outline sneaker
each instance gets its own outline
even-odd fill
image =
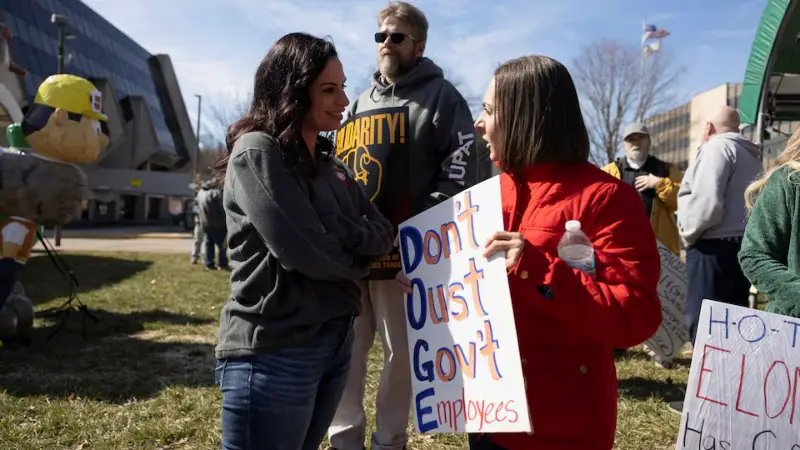
[[[681,415],[683,411],[684,401],[674,401],[668,403],[668,407],[670,411],[679,415]]]
[[[673,368],[672,367],[673,363],[671,360],[665,359],[658,355],[653,355],[651,358],[655,365],[656,366],[660,368],[667,369]]]

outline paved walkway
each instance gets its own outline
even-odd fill
[[[176,239],[191,238],[191,232],[172,226],[142,226],[140,227],[124,227],[102,228],[72,229],[67,229],[62,231],[62,239],[67,238],[96,239],[111,239],[115,240],[124,239],[138,239],[142,238],[153,239]],[[52,241],[54,238],[53,229],[45,231],[45,236]]]
[[[62,238],[60,247],[55,247],[54,239],[48,238],[49,243],[59,252],[80,251],[138,252],[163,253],[186,253],[188,259],[191,250],[192,242],[191,237],[187,237],[170,239],[160,238],[81,238],[66,237]],[[44,248],[40,242],[34,247],[34,251],[40,251],[44,252]]]

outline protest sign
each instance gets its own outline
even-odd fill
[[[705,299],[702,307],[676,450],[697,449],[733,450],[800,449],[800,415],[798,402],[800,378],[800,354],[797,350],[800,324],[800,320]]]
[[[485,243],[494,232],[503,230],[499,177],[493,177],[400,224],[400,250],[404,274],[412,281],[413,293],[406,295],[406,313],[412,380],[414,421],[417,432],[457,433],[462,432],[530,432],[531,428],[504,256],[501,252],[487,260],[483,255]]]
[[[669,362],[681,349],[689,339],[689,334],[685,319],[687,281],[685,264],[668,247],[657,241],[661,262],[661,269],[660,280],[657,287],[662,311],[662,322],[655,334],[645,342],[645,348],[661,362]]]

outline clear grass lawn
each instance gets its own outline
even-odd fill
[[[220,307],[226,296],[228,273],[204,271],[201,266],[189,266],[186,255],[112,254],[77,253],[64,256],[80,281],[80,297],[98,321],[86,320],[86,336],[82,338],[81,315],[73,312],[62,330],[46,341],[59,321],[53,317],[37,317],[34,342],[28,347],[10,346],[0,349],[0,441],[2,449],[219,449],[219,393],[213,384],[213,351]],[[618,359],[621,397],[616,448],[627,450],[673,449],[680,418],[667,410],[664,402],[682,398],[690,361],[682,360],[671,370],[657,369],[642,352],[632,351]],[[24,285],[39,312],[64,303],[68,289],[51,263],[44,254],[30,259],[24,275]],[[463,436],[420,436],[413,433],[408,448],[419,450],[467,448]],[[365,401],[368,411],[372,410],[382,355],[377,344],[373,351]]]

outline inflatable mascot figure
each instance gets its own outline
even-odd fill
[[[36,242],[36,230],[41,226],[64,225],[80,215],[85,197],[86,175],[75,163],[89,163],[95,161],[108,143],[107,118],[102,112],[102,95],[89,80],[72,75],[60,74],[48,77],[39,87],[35,98],[20,124],[12,124],[6,129],[10,147],[0,152],[0,340],[23,339],[32,326],[32,306],[25,295],[16,295],[21,272]]]

